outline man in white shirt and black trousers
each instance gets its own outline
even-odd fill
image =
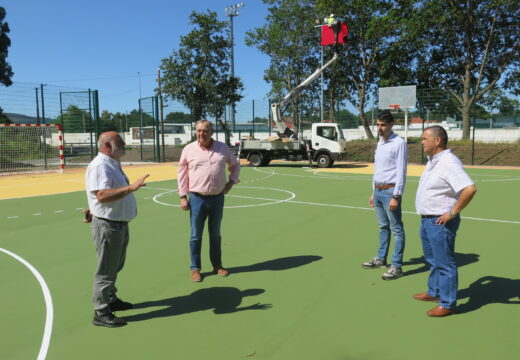
[[[129,238],[128,224],[137,214],[136,202],[133,192],[146,185],[145,180],[149,175],[145,175],[131,184],[121,168],[120,159],[125,153],[125,143],[117,132],[112,132],[101,133],[98,142],[99,153],[89,165],[86,172],[86,189],[89,206],[89,210],[86,211],[86,222],[91,222],[91,231],[96,248],[98,263],[94,279],[93,303],[95,311],[93,319],[93,324],[98,326],[119,327],[127,324],[126,319],[114,316],[113,311],[132,309],[132,304],[121,300],[116,295],[117,290],[115,283],[118,273],[124,266]]]
[[[448,137],[444,128],[440,126],[432,126],[425,129],[422,136],[422,145],[429,160],[421,176],[415,202],[417,212],[421,217],[420,233],[425,259],[430,266],[430,272],[427,292],[412,295],[416,300],[440,302],[440,304],[427,312],[428,316],[441,317],[453,314],[456,306],[458,285],[458,274],[455,256],[455,237],[461,221],[460,212],[469,204],[478,189],[465,171],[461,162],[447,147]]]

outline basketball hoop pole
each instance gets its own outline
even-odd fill
[[[404,138],[407,143],[407,139],[408,121],[408,109],[406,106],[404,109],[405,116],[404,131]],[[393,105],[389,105],[389,107],[393,109],[394,112],[398,112],[401,106],[397,104]]]
[[[405,115],[405,128],[404,139],[407,144],[407,138],[408,122],[408,108],[406,108],[404,109]]]

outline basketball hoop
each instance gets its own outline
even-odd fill
[[[389,106],[391,109],[391,113],[393,114],[397,114],[399,112],[400,106],[399,104],[392,104],[394,105],[389,105]]]

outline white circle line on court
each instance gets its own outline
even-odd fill
[[[253,197],[249,197],[237,195],[230,194],[225,196],[230,197],[235,197],[251,199],[260,200],[265,200],[270,201],[265,203],[247,205],[225,206],[224,208],[228,209],[235,208],[241,208],[262,206],[269,205],[273,205],[278,203],[287,202],[295,198],[296,196],[295,194],[289,191],[281,189],[260,187],[256,187],[240,186],[239,188],[253,189],[270,190],[288,193],[290,196],[286,199],[274,199]],[[157,199],[169,193],[177,191],[177,189],[169,190],[162,193],[158,194],[153,197],[153,201],[157,203],[162,205],[176,207],[180,207],[180,205],[172,204],[163,202]]]
[[[342,175],[335,175],[325,174],[320,172],[313,169],[305,168],[304,171],[307,172],[311,172],[313,176],[306,175],[288,174],[281,173],[274,171],[272,171],[273,176],[274,175],[307,178],[314,179],[326,179],[335,180],[333,179],[342,180],[367,181],[372,181],[372,177],[370,174]],[[474,177],[476,183],[483,182],[490,182],[513,181],[520,181],[520,178],[491,179],[478,179],[480,175]],[[412,183],[420,182],[417,175],[412,178],[407,180],[407,182]],[[493,176],[497,177],[506,175],[481,175],[484,176]],[[253,167],[253,170],[263,173],[264,172]]]
[[[41,288],[43,293],[46,306],[46,316],[43,339],[37,359],[38,360],[44,360],[47,354],[50,342],[52,330],[53,320],[53,307],[51,295],[48,287],[42,275],[31,264],[21,257],[14,253],[0,247],[0,251],[1,251],[14,258],[20,262],[30,270],[39,282]]]

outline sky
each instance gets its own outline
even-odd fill
[[[7,59],[14,71],[13,82],[22,83],[45,84],[85,89],[99,90],[100,109],[115,112],[130,111],[138,107],[137,102],[140,94],[144,97],[154,95],[154,89],[157,85],[157,71],[162,59],[171,55],[178,47],[180,36],[190,33],[189,16],[192,11],[216,11],[220,20],[227,20],[225,8],[241,1],[215,0],[181,1],[177,0],[91,0],[87,1],[65,0],[2,0],[0,5],[8,12],[4,21],[8,23],[11,31],[8,35],[12,42]],[[246,31],[263,26],[267,12],[267,6],[260,0],[244,0],[244,6],[233,20],[235,47],[234,55],[235,75],[241,78],[245,86],[244,99],[264,99],[270,87],[263,79],[264,70],[269,66],[269,58],[254,48],[247,47],[244,42]],[[171,111],[183,111],[181,104],[173,104],[167,108]]]

